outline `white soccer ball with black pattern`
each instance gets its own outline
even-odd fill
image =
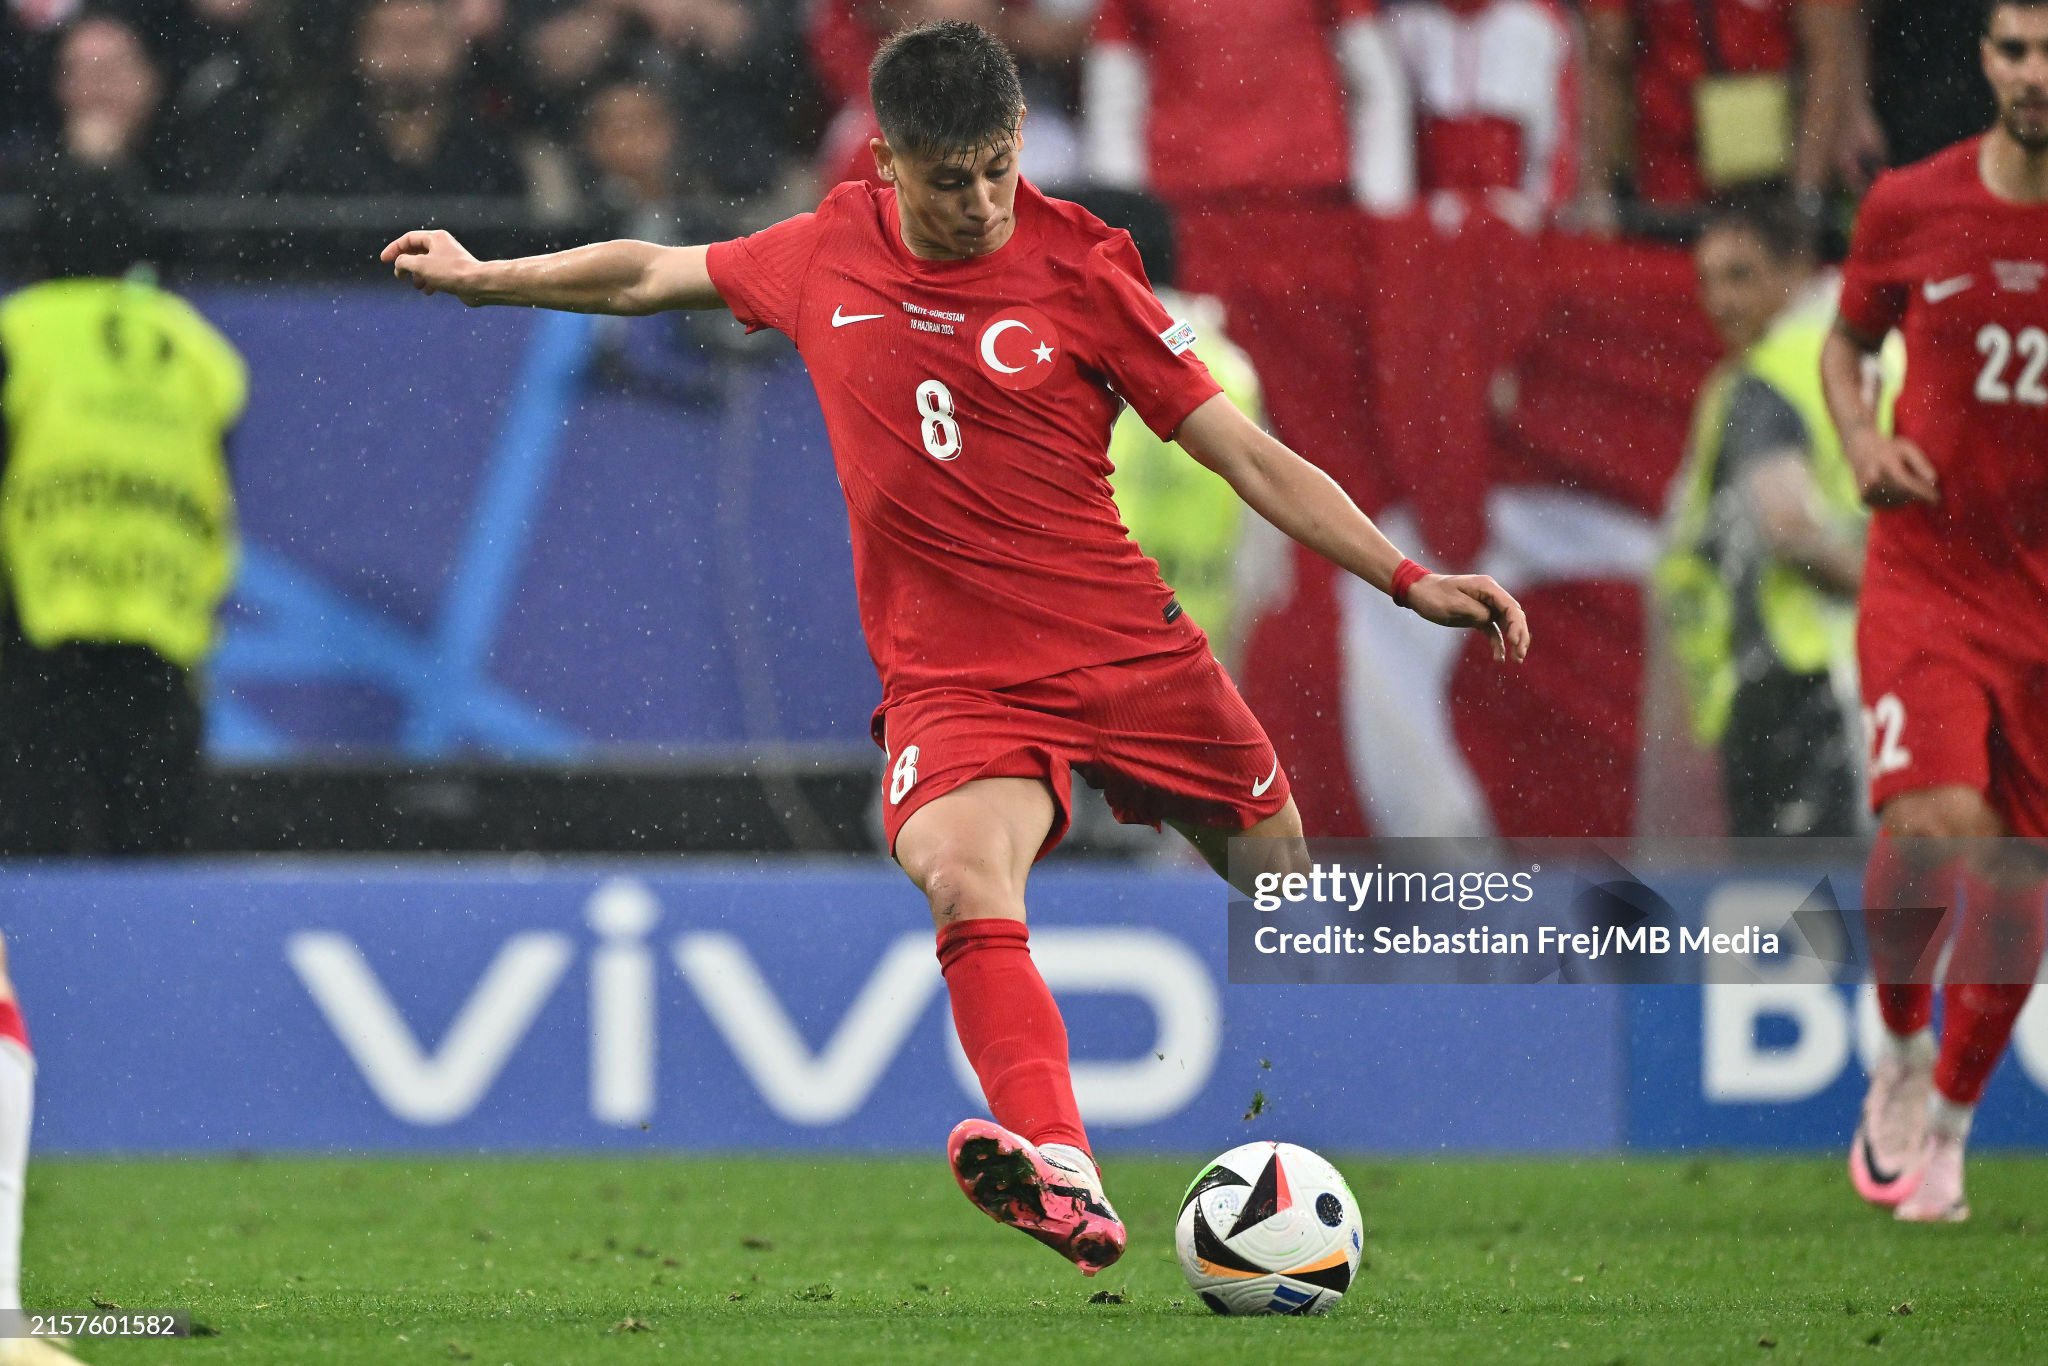
[[[1183,1198],[1176,1230],[1176,1248],[1186,1279],[1208,1307],[1222,1315],[1321,1314],[1336,1306],[1351,1285],[1362,1255],[1362,1229],[1357,1202],[1340,1173],[1320,1156],[1297,1145],[1265,1141],[1246,1144],[1222,1154],[1197,1174]]]

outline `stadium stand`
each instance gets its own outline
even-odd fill
[[[243,458],[257,552],[217,681],[224,766],[389,754],[400,787],[419,763],[544,758],[571,766],[620,747],[830,743],[847,773],[869,762],[859,735],[791,724],[794,690],[822,679],[858,713],[866,662],[847,636],[798,663],[775,638],[728,646],[729,626],[792,610],[758,549],[745,583],[717,585],[719,613],[660,632],[645,669],[666,651],[701,649],[717,681],[702,689],[563,690],[565,655],[501,656],[491,681],[562,724],[540,739],[485,725],[464,733],[413,723],[405,660],[340,694],[313,663],[291,676],[240,673],[254,600],[282,610],[261,558],[272,550],[375,622],[393,606],[359,590],[394,575],[460,600],[461,564],[400,568],[371,545],[301,561],[307,514],[357,462],[452,460],[464,480],[577,478],[579,498],[613,498],[676,476],[669,448],[711,450],[728,494],[749,441],[785,448],[800,493],[761,499],[720,533],[729,547],[798,497],[811,527],[836,528],[833,491],[780,345],[702,319],[543,329],[483,322],[473,399],[507,423],[416,442],[394,423],[342,431],[309,406],[302,376],[356,363],[347,340],[379,325],[365,250],[395,222],[449,226],[484,254],[526,253],[619,233],[677,242],[729,235],[815,202],[817,177],[859,172],[868,125],[861,72],[881,33],[932,8],[915,4],[405,0],[319,7],[280,0],[48,0],[8,5],[0,87],[0,246],[20,245],[36,199],[85,155],[151,186],[166,271],[212,296],[279,366],[257,355],[259,447]],[[1379,10],[1413,125],[1421,199],[1385,198],[1320,266],[1231,237],[1232,216],[1170,176],[1164,193],[1181,208],[1184,276],[1218,296],[1267,380],[1274,417],[1374,511],[1427,508],[1412,534],[1444,561],[1525,576],[1554,646],[1510,696],[1451,656],[1387,666],[1447,702],[1454,723],[1419,750],[1386,750],[1366,658],[1401,659],[1398,645],[1357,634],[1323,567],[1297,561],[1280,606],[1249,627],[1243,684],[1274,726],[1304,799],[1330,833],[1379,828],[1388,790],[1421,764],[1439,791],[1411,807],[1424,829],[1626,830],[1634,816],[1640,642],[1640,545],[1682,449],[1685,404],[1714,355],[1690,304],[1684,256],[1654,241],[1686,234],[1667,203],[1619,206],[1634,245],[1585,234],[1580,57],[1590,51],[1582,15],[1548,0],[1397,0]],[[1101,151],[1083,75],[1144,11],[1082,0],[984,0],[973,8],[1025,54],[1033,137],[1047,175],[1078,168],[1078,129]],[[1590,803],[1569,823],[1539,795],[1517,730],[1536,717],[1565,718]],[[575,416],[567,448],[521,468],[516,392],[548,363],[564,367]],[[1535,84],[1462,90],[1454,78],[1522,27],[1556,40]],[[1874,72],[1879,137],[1914,146],[1917,90],[1894,60]],[[313,344],[296,333],[299,282],[360,280],[332,296],[339,326]],[[604,442],[646,455],[585,472],[578,451]],[[1844,185],[1869,147],[1847,120],[1838,158]],[[441,479],[444,526],[485,515]],[[559,520],[561,491],[529,485],[529,505]],[[1877,31],[1930,20],[1877,4]],[[660,584],[617,610],[659,615]],[[594,545],[570,573],[597,574],[604,555]],[[552,599],[567,614],[590,609],[570,589]],[[506,623],[537,610],[527,586]],[[244,766],[233,791],[270,781]],[[1565,540],[1584,563],[1540,549]],[[638,719],[593,724],[607,706]],[[1416,499],[1449,482],[1459,497]],[[1303,336],[1326,360],[1303,364]]]

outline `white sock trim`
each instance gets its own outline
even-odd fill
[[[1931,1025],[1906,1035],[1893,1034],[1889,1029],[1880,1031],[1877,1061],[1922,1070],[1932,1068],[1938,1049]]]
[[[1953,1102],[1937,1091],[1930,1101],[1929,1124],[1931,1132],[1960,1141],[1966,1140],[1970,1131],[1976,1105]]]

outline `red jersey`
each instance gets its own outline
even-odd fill
[[[1637,191],[1643,198],[1656,203],[1699,203],[1709,196],[1698,166],[1693,86],[1713,71],[1700,19],[1700,0],[1587,0],[1588,10],[1629,14],[1636,23]],[[1792,72],[1800,58],[1796,13],[1804,5],[1849,5],[1855,0],[1709,0],[1722,74]]]
[[[1283,192],[1344,190],[1349,182],[1349,136],[1334,34],[1341,22],[1375,15],[1377,0],[1261,0],[1256,19],[1248,18],[1243,0],[1102,0],[1093,41],[1131,46],[1144,56],[1150,74],[1147,144],[1150,188],[1167,197],[1248,189]]]
[[[1860,210],[1845,275],[1840,314],[1860,332],[1873,338],[1901,328],[1907,349],[1907,377],[1897,405],[1896,430],[1919,445],[1939,474],[1940,503],[1881,510],[1872,518],[1866,600],[1899,593],[1939,599],[1949,623],[1962,611],[1967,627],[2035,657],[2048,656],[2048,629],[2037,610],[2048,597],[2048,204],[2013,204],[1993,196],[1980,173],[1981,136],[1880,178]]]
[[[1201,638],[1121,522],[1108,485],[1110,427],[1126,401],[1164,439],[1220,388],[1191,349],[1193,333],[1166,313],[1150,289],[1129,235],[1020,182],[1012,238],[990,255],[959,261],[921,260],[901,241],[895,191],[852,182],[838,186],[817,210],[709,250],[708,269],[727,306],[750,328],[773,327],[797,343],[818,394],[849,514],[857,595],[866,640],[888,703],[929,688],[999,689],[1083,667],[1160,654]]]
[[[1577,74],[1571,20],[1555,0],[1441,0],[1396,6],[1387,18],[1393,42],[1409,77],[1417,108],[1418,178],[1425,191],[1481,192],[1499,187],[1518,190],[1547,215],[1568,199],[1576,188]]]

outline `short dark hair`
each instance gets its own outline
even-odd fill
[[[2007,7],[2026,8],[2037,8],[2048,6],[2048,0],[1984,0],[1983,11],[1983,30],[1988,36],[1993,19],[2000,10]]]
[[[1734,192],[1711,203],[1701,225],[1701,235],[1718,230],[1744,231],[1759,240],[1773,259],[1780,262],[1819,259],[1819,229],[1811,217],[1805,213],[1782,190],[1763,188]]]
[[[937,21],[902,30],[886,41],[870,66],[870,97],[884,137],[894,149],[923,157],[943,158],[976,153],[1004,142],[1016,131],[1024,106],[1021,82],[1012,55],[991,33],[967,21]]]

